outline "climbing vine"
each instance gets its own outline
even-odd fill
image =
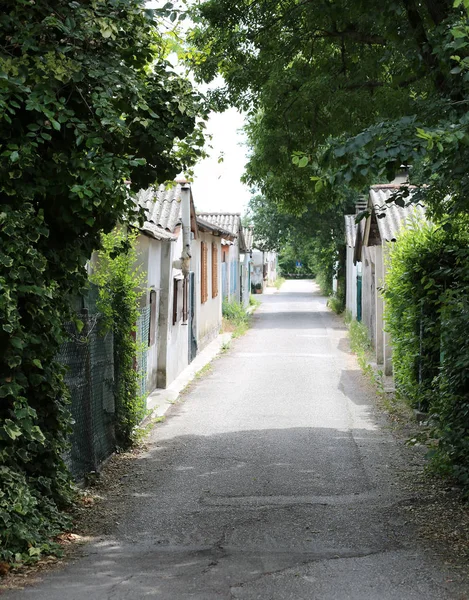
[[[145,415],[145,400],[139,393],[139,377],[136,367],[136,359],[139,348],[136,338],[136,330],[139,313],[139,302],[142,295],[142,286],[144,282],[144,273],[139,269],[136,245],[137,232],[128,232],[123,228],[117,228],[112,232],[102,236],[102,248],[97,254],[97,265],[90,279],[99,287],[99,295],[97,307],[104,317],[104,327],[113,331],[114,340],[115,390],[116,414],[116,439],[119,447],[126,448],[132,444],[135,434],[135,428]]]
[[[68,394],[62,379],[63,369],[54,358],[62,339],[62,320],[65,307],[58,282],[51,277],[43,247],[47,243],[49,230],[45,223],[43,213],[27,202],[17,209],[3,205],[0,214],[0,312],[1,320],[0,337],[2,377],[0,386],[0,560],[16,563],[36,559],[41,553],[57,549],[49,540],[67,525],[67,519],[62,511],[71,501],[73,492],[62,457],[70,422],[67,407]]]
[[[71,319],[70,300],[80,294],[86,283],[85,265],[100,243],[101,232],[108,233],[128,215],[135,219],[134,192],[157,181],[168,180],[195,161],[203,146],[202,122],[207,110],[203,100],[192,88],[188,80],[177,75],[164,58],[167,48],[154,14],[145,10],[144,0],[99,0],[91,2],[4,0],[0,16],[0,350],[0,557],[9,561],[31,559],[50,549],[49,539],[66,524],[62,513],[73,497],[69,476],[63,461],[70,424],[62,369],[55,359],[63,337],[63,324]]]

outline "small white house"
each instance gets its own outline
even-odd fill
[[[277,253],[273,251],[267,251],[259,248],[253,241],[251,272],[251,282],[255,290],[260,285],[263,292],[265,286],[274,285],[278,275],[278,260]]]
[[[357,230],[355,249],[355,260],[361,262],[362,276],[362,300],[361,304],[362,320],[369,332],[371,342],[376,354],[376,363],[383,366],[385,375],[392,375],[392,348],[389,334],[385,331],[384,314],[384,300],[379,291],[384,284],[390,245],[395,242],[400,230],[407,225],[420,222],[425,219],[425,210],[420,204],[413,204],[403,207],[399,206],[392,201],[392,196],[405,186],[410,192],[407,202],[410,198],[414,187],[401,182],[371,186],[367,209],[368,216]]]
[[[278,257],[276,252],[272,251],[266,251],[264,255],[265,273],[266,272],[265,278],[267,285],[271,286],[274,285],[276,280],[278,276]]]
[[[204,213],[197,214],[199,218],[226,231],[230,232],[231,238],[222,238],[222,255],[221,259],[222,267],[222,275],[221,286],[223,299],[241,302],[243,295],[242,283],[243,281],[243,265],[241,261],[241,256],[246,254],[246,250],[240,213]]]
[[[229,231],[202,219],[197,216],[198,238],[192,242],[192,260],[197,270],[197,287],[195,291],[196,309],[196,336],[198,352],[202,349],[219,334],[222,324],[222,292],[221,288],[222,276],[222,261],[223,251],[222,240],[234,242],[234,235]]]
[[[222,296],[219,284],[222,278],[223,240],[226,245],[233,244],[235,237],[229,230],[197,217],[189,183],[183,182],[167,189],[163,186],[140,191],[137,198],[140,206],[145,210],[146,218],[138,238],[138,249],[141,265],[146,277],[146,291],[142,300],[142,313],[146,322],[148,334],[144,334],[144,344],[148,340],[148,349],[145,356],[147,374],[146,391],[151,392],[157,388],[166,388],[188,365],[203,348],[219,334],[222,322]]]
[[[146,221],[140,229],[137,248],[140,253],[143,269],[146,274],[146,290],[143,309],[149,310],[149,326],[147,364],[147,391],[167,387],[188,364],[192,358],[189,333],[191,329],[190,312],[188,303],[190,279],[190,272],[186,275],[183,271],[183,267],[190,268],[189,264],[183,265],[182,258],[193,237],[197,237],[195,212],[190,186],[178,184],[168,189],[163,186],[140,191],[137,196],[138,204],[146,211]],[[185,244],[183,231],[186,227]]]

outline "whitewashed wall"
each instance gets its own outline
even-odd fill
[[[148,236],[140,234],[137,240],[137,249],[139,265],[145,276],[144,284],[145,291],[141,300],[141,307],[149,306],[151,289],[156,292],[156,303],[157,301],[155,340],[153,344],[148,347],[147,356],[147,392],[149,393],[155,389],[157,385],[158,355],[158,345],[159,329],[158,325],[159,317],[159,304],[161,285],[161,250],[162,242]]]
[[[346,252],[346,309],[350,311],[353,319],[357,319],[357,281],[358,269],[356,264],[355,266],[353,260],[354,252],[354,248],[350,247],[347,247]]]
[[[205,346],[218,336],[222,323],[222,297],[221,250],[221,238],[210,235],[212,234],[199,232],[199,238],[193,241],[192,246],[192,261],[194,265],[195,276],[196,324],[198,351],[202,350]],[[201,242],[205,242],[208,248],[207,259],[207,282],[208,298],[205,303],[201,303]],[[218,259],[218,295],[212,298],[212,243],[216,244]]]

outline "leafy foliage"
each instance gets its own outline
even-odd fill
[[[116,438],[119,448],[128,448],[133,442],[136,428],[145,415],[145,398],[140,397],[138,374],[135,365],[138,348],[136,337],[136,329],[139,312],[138,308],[145,276],[139,269],[136,242],[137,232],[127,232],[121,227],[106,235],[102,236],[101,250],[97,254],[97,266],[89,279],[99,287],[99,296],[97,307],[104,316],[104,327],[113,331],[114,337],[114,361],[116,377],[115,393],[116,411]]]
[[[2,291],[0,297],[2,364],[0,423],[0,558],[17,562],[35,557],[48,548],[48,540],[66,525],[66,519],[57,511],[67,507],[72,497],[72,491],[62,457],[70,424],[67,408],[67,393],[62,380],[62,368],[54,359],[62,338],[63,301],[58,283],[53,278],[48,268],[46,247],[49,231],[45,224],[43,212],[27,202],[14,210],[11,206],[3,205],[0,213],[0,284]]]
[[[254,227],[257,244],[260,239],[262,246],[279,251],[279,265],[283,275],[296,273],[310,276],[314,273],[324,295],[332,294],[332,282],[334,274],[340,277],[341,297],[343,293],[343,273],[344,221],[341,210],[329,207],[319,212],[312,204],[305,207],[300,215],[290,214],[261,195],[252,196],[249,206],[248,218]],[[344,195],[344,210],[352,210],[353,203],[356,198],[354,194]],[[296,268],[297,259],[304,264],[301,269]],[[340,268],[337,273],[337,262]]]
[[[400,390],[414,405],[430,412],[433,424],[433,436],[439,441],[432,453],[435,466],[454,477],[469,491],[469,428],[468,424],[469,406],[468,398],[469,390],[468,368],[469,364],[469,346],[467,338],[469,275],[469,236],[465,221],[444,228],[429,226],[409,230],[402,234],[393,246],[384,295],[387,303],[386,321],[393,340],[393,360],[396,380]]]
[[[342,0],[328,3],[270,0],[254,4],[249,0],[233,3],[228,0],[207,0],[197,5],[195,12],[199,20],[192,34],[192,41],[205,55],[205,60],[196,64],[200,79],[209,80],[220,72],[226,85],[214,94],[221,107],[232,103],[248,113],[248,133],[251,151],[244,179],[261,192],[268,210],[300,215],[305,210],[320,216],[330,209],[340,216],[346,205],[347,187],[364,193],[370,184],[391,180],[402,163],[413,165],[412,181],[421,186],[412,201],[424,200],[434,217],[468,212],[469,185],[466,166],[469,159],[469,115],[467,102],[469,78],[469,24],[467,2],[447,0],[397,0],[383,4],[375,0]],[[321,237],[334,238],[335,221],[327,234],[327,226]]]
[[[393,342],[393,363],[397,388],[417,407],[427,411],[431,399],[434,379],[438,373],[440,358],[440,322],[439,315],[442,294],[452,275],[452,254],[447,247],[448,240],[445,231],[429,224],[418,224],[401,233],[397,242],[393,245],[390,253],[388,270],[383,294],[386,301],[386,327],[390,331]]]
[[[71,318],[70,303],[86,282],[85,263],[99,245],[101,231],[110,232],[118,220],[135,219],[132,190],[172,178],[201,153],[203,117],[205,113],[203,102],[187,81],[174,74],[165,60],[166,45],[141,0],[97,0],[90,2],[4,0],[0,17],[0,308],[0,397],[0,437],[1,441],[0,504],[1,557],[8,559],[38,556],[50,537],[65,523],[61,512],[71,500],[71,485],[62,459],[70,426],[62,370],[54,359],[63,337],[63,323]]]
[[[222,312],[223,318],[227,321],[229,325],[226,329],[232,331],[233,338],[239,337],[245,333],[249,326],[250,322],[250,316],[246,311],[243,305],[235,300],[228,300],[224,299],[222,305]]]

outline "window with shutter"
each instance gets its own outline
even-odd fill
[[[212,242],[212,298],[218,297],[218,250],[216,244]]]
[[[183,318],[184,306],[184,279],[177,277],[173,279],[173,317],[172,321],[174,325],[179,322]]]
[[[207,245],[205,242],[201,242],[201,303],[205,303],[208,298],[208,286],[207,279],[208,275],[207,270],[208,254]]]

